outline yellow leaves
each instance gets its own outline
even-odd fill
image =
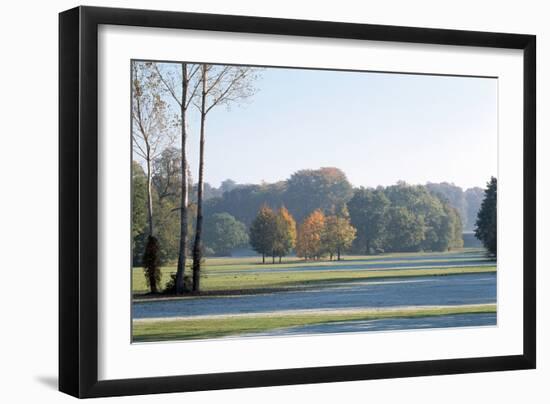
[[[323,213],[319,208],[309,215],[299,227],[297,238],[296,251],[298,256],[306,258],[317,258],[321,256],[322,252],[322,245],[321,241],[325,225],[325,217]]]

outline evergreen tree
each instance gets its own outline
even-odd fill
[[[485,191],[485,195],[478,213],[475,232],[476,237],[481,241],[488,251],[491,254],[496,256],[497,252],[497,179],[491,176],[491,179],[488,183]]]

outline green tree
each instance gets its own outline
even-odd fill
[[[217,213],[206,217],[204,229],[204,238],[205,246],[212,249],[215,255],[222,256],[230,255],[232,249],[246,245],[249,240],[245,225],[237,220],[228,213]]]
[[[146,238],[145,235],[147,223],[147,182],[145,174],[141,166],[135,160],[132,163],[132,235],[133,265],[140,267],[144,251]]]
[[[284,206],[279,209],[277,213],[276,222],[276,230],[274,252],[279,258],[279,264],[281,262],[282,257],[288,255],[293,248],[295,247],[297,234],[296,223],[294,219]]]
[[[490,254],[496,256],[497,252],[497,180],[495,177],[491,177],[490,181],[488,182],[484,197],[477,218],[475,233],[476,237],[481,241]]]
[[[388,211],[387,234],[386,246],[389,251],[415,251],[424,239],[425,235],[425,228],[423,218],[416,215],[408,209],[404,207],[391,207]]]
[[[255,251],[262,255],[262,263],[265,263],[265,255],[274,255],[275,239],[277,231],[277,217],[273,210],[266,205],[263,205],[260,209],[250,228],[250,244]]]
[[[296,220],[301,221],[308,215],[316,209],[320,209],[326,213],[334,206],[340,206],[344,204],[352,197],[353,189],[344,172],[337,168],[333,167],[324,167],[316,170],[301,170],[294,173],[286,182],[285,204],[296,219]]]
[[[177,259],[179,248],[179,219],[180,211],[178,207],[179,204],[177,200],[173,200],[166,198],[162,199],[155,197],[153,203],[155,213],[154,218],[155,234],[159,243],[159,260],[162,265],[169,263],[174,263]]]
[[[461,248],[464,246],[463,231],[463,226],[460,214],[456,209],[448,204],[446,204],[445,207],[448,217],[450,218],[452,231],[452,236],[449,244],[449,248]]]
[[[363,251],[368,254],[377,249],[383,247],[386,236],[386,213],[390,206],[390,202],[384,193],[383,189],[371,189],[361,188],[356,190],[353,196],[347,205],[350,215],[351,223],[357,230],[357,234],[356,243],[358,251]]]

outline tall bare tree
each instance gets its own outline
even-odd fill
[[[214,107],[224,105],[228,107],[232,104],[242,101],[252,96],[256,90],[253,84],[257,74],[257,69],[242,66],[200,64],[200,97],[194,104],[200,112],[200,134],[199,165],[197,195],[197,213],[195,235],[193,250],[193,292],[200,292],[200,275],[202,256],[203,199],[204,179],[205,126],[208,114]]]
[[[152,184],[153,162],[161,153],[163,149],[173,143],[174,138],[167,124],[166,118],[168,106],[163,100],[160,93],[160,82],[153,73],[152,63],[144,62],[133,62],[132,67],[132,138],[133,152],[140,157],[145,165],[146,177],[148,236],[154,236],[153,217]]]
[[[181,71],[177,74],[169,71],[164,71],[155,63],[154,68],[166,92],[168,92],[179,108],[181,137],[180,135],[181,147],[181,205],[179,208],[181,212],[180,217],[180,236],[177,268],[175,286],[176,294],[183,294],[185,290],[185,274],[186,258],[188,235],[188,207],[189,201],[188,178],[187,141],[187,112],[199,88],[200,80],[195,80],[200,66],[181,63],[180,66]]]

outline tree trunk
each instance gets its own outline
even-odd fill
[[[176,278],[176,294],[180,295],[184,293],[185,289],[185,272],[187,247],[188,227],[188,179],[187,172],[186,143],[187,138],[186,127],[186,109],[188,82],[187,69],[187,64],[182,62],[182,83],[181,106],[181,196],[180,219],[180,232],[179,251]]]
[[[265,264],[265,253],[262,253],[262,264]]]
[[[337,249],[337,261],[340,261],[341,259],[341,250],[339,246]]]
[[[370,253],[370,240],[368,239],[366,239],[366,255],[369,255]]]
[[[280,265],[282,261],[282,257],[280,256],[279,256],[279,263]]]
[[[333,254],[331,252],[329,256],[330,257],[329,259],[331,262],[333,258]]]
[[[272,253],[272,264],[275,264],[275,255],[276,257],[275,253]]]
[[[148,219],[149,233],[149,237],[154,235],[153,218],[153,214],[152,191],[152,180],[151,159],[148,154],[146,161],[147,171],[146,176],[147,174],[147,211]]]
[[[200,276],[202,252],[202,244],[201,240],[202,234],[203,214],[202,210],[203,194],[204,156],[205,131],[206,109],[206,79],[207,81],[206,65],[202,65],[202,86],[201,109],[200,137],[199,152],[199,171],[197,197],[197,214],[195,236],[193,251],[193,292],[200,292]]]

